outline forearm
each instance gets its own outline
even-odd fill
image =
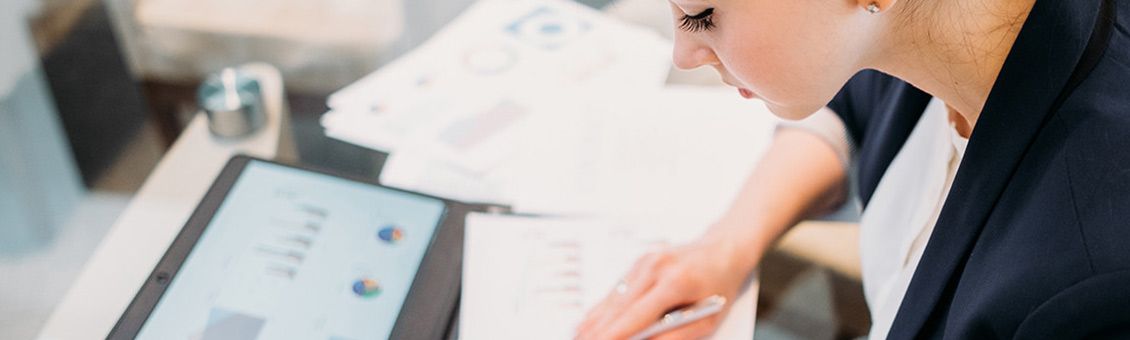
[[[801,220],[826,211],[839,205],[846,197],[846,175],[841,161],[831,146],[815,134],[797,129],[781,129],[775,136],[771,145],[745,183],[726,214],[704,235],[704,239],[716,241],[730,254],[731,265],[743,272],[752,270],[775,241]]]

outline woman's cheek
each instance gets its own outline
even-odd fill
[[[812,75],[812,71],[819,73],[818,69],[799,66],[792,60],[780,59],[785,57],[779,54],[766,54],[762,56],[750,55],[741,58],[732,68],[728,68],[734,77],[763,100],[774,114],[781,118],[793,120],[803,119],[825,106],[823,86],[817,83],[811,83],[822,81],[814,79],[820,77]]]
[[[731,67],[727,67],[739,81],[759,96],[769,101],[782,101],[787,99],[782,95],[789,92],[791,79],[785,65],[781,65],[776,56],[768,53],[758,53],[754,51],[746,51],[746,53],[735,54]]]

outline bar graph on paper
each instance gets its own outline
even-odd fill
[[[464,306],[491,306],[490,311],[477,310],[468,322],[494,324],[486,327],[475,326],[460,335],[469,339],[488,338],[491,334],[502,339],[561,337],[567,339],[589,308],[606,295],[639,255],[666,243],[665,239],[633,228],[592,221],[500,219],[483,224],[483,219],[493,219],[497,217],[477,216],[468,219],[464,276]],[[485,330],[483,334],[476,334],[476,329]]]

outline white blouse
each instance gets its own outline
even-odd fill
[[[911,134],[884,174],[861,217],[860,225],[861,231],[860,242],[863,286],[872,321],[870,339],[885,339],[890,328],[916,268],[932,232],[969,140],[960,136],[949,119],[949,114],[943,102],[935,98],[931,101]],[[844,125],[833,112],[823,110],[810,119],[785,125],[811,131],[824,138],[844,159],[850,159],[851,146],[845,137]]]

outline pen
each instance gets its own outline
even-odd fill
[[[726,302],[726,298],[719,295],[712,295],[690,306],[667,313],[658,321],[629,339],[634,340],[643,340],[660,334],[667,331],[674,329],[717,313],[721,311]]]

